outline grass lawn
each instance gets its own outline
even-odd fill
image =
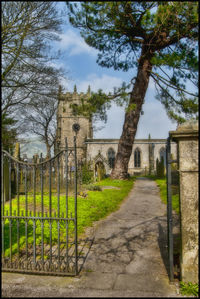
[[[78,229],[79,233],[82,233],[85,227],[91,226],[93,222],[103,218],[112,212],[118,209],[123,199],[127,196],[133,185],[135,178],[131,178],[128,180],[123,181],[117,180],[112,180],[108,178],[94,184],[100,186],[112,186],[120,189],[105,189],[102,191],[87,191],[87,196],[85,199],[79,198],[78,201]]]
[[[107,178],[93,185],[102,186],[110,186],[117,187],[117,189],[105,189],[101,191],[88,191],[86,185],[84,189],[85,197],[78,196],[77,200],[78,236],[80,236],[84,231],[86,227],[92,226],[92,223],[105,217],[112,212],[118,209],[123,199],[127,196],[133,185],[135,177],[123,181]],[[20,225],[19,229],[20,233],[20,249],[25,247],[25,233],[27,229],[28,243],[32,247],[34,237],[33,224],[35,224],[36,238],[36,246],[41,244],[42,233],[44,236],[44,243],[48,245],[50,238],[50,224],[52,228],[52,245],[58,243],[58,237],[60,234],[60,243],[65,242],[66,238],[66,221],[59,220],[59,226],[57,221],[52,221],[51,223],[47,220],[43,221],[43,228],[41,220],[29,220],[26,225],[24,218],[19,220]],[[10,240],[9,235],[12,234],[12,252],[13,254],[17,252],[17,220],[12,220],[12,229],[10,232],[9,220],[7,219],[4,223],[4,245],[5,255],[9,255],[10,251]],[[60,216],[66,217],[66,199],[64,194],[61,194],[59,199],[60,203]],[[57,216],[58,208],[58,200],[57,195],[53,194],[52,197],[52,216]],[[44,217],[49,216],[49,198],[48,194],[44,194],[43,198],[44,208]],[[74,199],[71,195],[68,199],[68,215],[74,217]],[[25,214],[25,196],[20,194],[20,216]],[[41,214],[41,196],[37,194],[36,197],[36,214]],[[33,196],[28,193],[28,214],[29,216],[31,210],[33,215]],[[17,197],[12,200],[12,215],[17,214]],[[74,222],[70,220],[68,228],[69,235],[73,237],[74,226]],[[4,215],[9,214],[10,207],[8,202],[4,206],[5,211]]]
[[[155,179],[155,180],[157,184],[160,189],[160,195],[162,200],[166,205],[167,203],[167,188],[166,179]],[[178,215],[179,213],[179,194],[176,194],[172,195],[172,208]]]
[[[163,179],[158,178],[154,175],[149,175],[145,176],[147,177],[154,180],[157,184],[160,190],[160,196],[163,203],[167,204],[167,187],[166,178],[161,178]],[[178,192],[174,192],[177,194],[173,194],[173,191],[172,193],[172,208],[178,215],[179,213],[179,196]]]

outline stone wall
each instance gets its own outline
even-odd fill
[[[189,282],[198,283],[198,122],[187,122],[179,126],[177,130],[170,133],[172,140],[176,141],[178,145],[178,162],[180,185],[180,199],[181,233],[181,280],[185,282]]]
[[[98,157],[99,152],[101,153],[103,160],[108,162],[108,151],[110,147],[117,153],[119,139],[93,139],[92,123],[91,120],[83,116],[75,116],[70,105],[75,104],[80,105],[82,99],[87,99],[90,94],[89,88],[87,93],[68,92],[64,94],[60,93],[58,98],[59,102],[57,116],[57,141],[59,144],[59,148],[62,149],[65,147],[65,139],[67,136],[68,142],[68,146],[73,148],[73,138],[75,134],[72,128],[74,123],[78,123],[80,126],[80,130],[77,135],[77,152],[78,160],[82,160],[85,158],[89,161],[95,161],[95,159],[99,159],[102,157]],[[130,175],[137,174],[149,174],[149,164],[151,160],[153,172],[154,174],[156,167],[156,161],[157,157],[160,161],[160,151],[162,148],[166,148],[166,139],[136,139],[133,148],[128,167],[128,171]],[[140,151],[141,157],[141,167],[134,168],[134,152],[137,147]],[[172,144],[172,151],[174,155],[174,158],[176,158],[176,144]],[[111,170],[108,164],[105,163],[106,173],[110,174]],[[149,152],[150,145],[153,145],[153,157],[150,157]]]
[[[74,92],[72,93],[68,92],[65,94],[60,94],[58,99],[59,101],[57,116],[57,141],[59,144],[59,148],[61,149],[65,147],[65,139],[67,136],[68,142],[68,146],[72,148],[74,144],[73,141],[73,137],[76,135],[72,128],[73,124],[78,123],[80,126],[80,130],[77,135],[77,154],[79,159],[83,159],[86,155],[86,150],[85,139],[93,137],[92,127],[92,123],[90,119],[82,116],[78,116],[74,115],[71,107],[69,106],[72,104],[80,105],[82,99],[86,99],[90,96],[87,94]]]
[[[134,144],[128,167],[128,171],[130,175],[139,173],[148,174],[149,166],[149,143],[153,143],[154,145],[154,171],[156,168],[156,161],[157,157],[160,161],[160,151],[163,147],[166,148],[166,140],[164,139],[136,139],[134,143]],[[119,139],[91,139],[87,140],[86,139],[87,151],[87,160],[94,160],[98,155],[100,150],[101,155],[106,159],[108,159],[108,152],[109,148],[111,148],[117,153]],[[134,152],[137,147],[140,150],[141,154],[141,167],[137,168],[134,167]],[[172,151],[174,158],[176,158],[176,143],[172,143],[171,151]]]

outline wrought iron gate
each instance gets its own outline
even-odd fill
[[[172,160],[171,157],[171,148],[170,137],[167,138],[166,151],[166,161],[167,187],[167,224],[168,244],[168,251],[169,271],[169,278],[171,282],[174,280],[174,260],[173,231],[173,224],[172,205],[172,179],[171,164],[173,163],[177,163],[177,160]]]
[[[77,166],[76,137],[74,137],[74,148],[69,148],[67,144],[67,137],[65,149],[60,151],[51,159],[44,161],[41,156],[39,163],[28,163],[15,159],[6,151],[2,149],[2,200],[1,204],[2,214],[2,271],[55,275],[77,275],[78,271],[77,240]]]

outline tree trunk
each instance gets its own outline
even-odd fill
[[[130,100],[128,108],[125,114],[125,119],[122,134],[119,141],[118,147],[118,151],[116,156],[115,165],[112,171],[111,176],[112,179],[126,179],[128,175],[128,165],[132,151],[135,136],[137,131],[137,127],[141,112],[142,106],[148,85],[149,81],[150,73],[152,66],[150,62],[153,54],[144,54],[145,52],[143,48],[141,57],[139,61],[138,71],[135,83],[132,92],[130,96]],[[133,108],[133,104],[137,105]]]

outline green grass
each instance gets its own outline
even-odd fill
[[[135,179],[134,177],[124,181],[116,180],[112,180],[108,178],[94,184],[97,186],[112,186],[120,188],[118,189],[105,189],[102,191],[88,191],[86,185],[84,192],[88,195],[85,197],[78,196],[77,201],[77,211],[78,221],[77,219],[78,236],[80,236],[84,231],[86,227],[92,226],[93,222],[102,219],[112,212],[118,209],[123,199],[127,196],[133,185]],[[9,220],[7,219],[4,224],[4,245],[5,255],[9,255],[10,251],[10,231]],[[12,254],[17,253],[17,220],[12,220]],[[22,218],[20,221],[20,248],[25,248],[25,236],[26,226],[25,222]],[[44,243],[49,244],[50,236],[50,222],[45,219],[43,232],[44,236]],[[33,220],[29,220],[27,226],[28,244],[32,246],[33,242]],[[54,220],[52,223],[52,244],[56,244],[58,241],[58,223]],[[36,224],[36,245],[40,245],[42,232],[41,221],[37,219]],[[60,194],[60,216],[66,217],[66,202],[65,195]],[[66,240],[66,221],[60,221],[60,241],[63,242]],[[48,194],[44,194],[43,198],[44,208],[44,217],[49,216],[49,198]],[[68,208],[69,214],[67,215],[74,217],[74,199],[71,195],[68,199]],[[58,199],[55,193],[52,197],[52,216],[57,216],[57,204]],[[25,215],[25,196],[20,194],[20,215]],[[38,193],[36,196],[36,216],[39,211],[41,217],[41,197]],[[28,196],[28,211],[33,211],[33,197],[30,193]],[[15,210],[17,214],[17,198],[12,199],[12,216]],[[71,237],[73,236],[74,226],[74,222],[70,220],[68,230]],[[9,210],[10,208],[9,203],[6,203],[5,207],[5,215],[10,214]]]
[[[159,179],[154,175],[149,175],[145,176],[147,177],[154,180],[157,184],[160,190],[160,196],[163,203],[167,204],[167,187],[166,178]],[[179,213],[179,194],[173,194],[172,192],[172,208],[178,215]]]
[[[199,288],[198,284],[194,284],[190,282],[186,283],[182,282],[180,282],[180,290],[182,295],[192,295],[198,297]]]
[[[160,195],[162,200],[166,205],[167,203],[167,188],[166,179],[155,179],[156,182],[160,189]],[[179,194],[176,194],[172,195],[172,208],[178,215],[179,213]]]
[[[121,188],[119,189],[105,189],[102,191],[87,191],[88,196],[85,199],[79,198],[78,203],[78,229],[79,233],[82,233],[85,227],[91,226],[93,222],[103,218],[112,212],[118,209],[119,206],[123,199],[127,196],[133,185],[135,178],[131,178],[128,180],[123,181],[117,180],[112,180],[108,178],[94,184],[100,186],[111,186]]]

